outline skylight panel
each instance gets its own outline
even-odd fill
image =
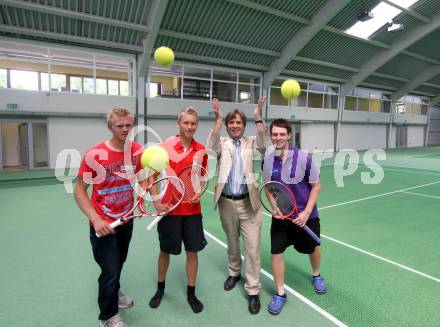
[[[351,27],[344,32],[361,38],[368,39],[369,37],[383,26],[389,22],[395,17],[401,13],[401,10],[396,8],[391,5],[381,2],[375,7],[370,11],[374,16],[373,18],[363,22],[359,21],[357,22]],[[407,2],[416,1],[412,0],[402,1],[402,3],[398,0],[399,5],[403,5],[403,2]]]

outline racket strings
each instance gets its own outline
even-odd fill
[[[276,202],[274,203],[284,217],[289,216],[296,211],[296,203],[294,198],[289,189],[284,185],[280,183],[270,182],[264,186],[267,204],[268,202],[271,206],[265,209],[271,212],[273,208],[271,203]],[[267,198],[267,191],[272,199],[272,201]]]
[[[172,210],[180,203],[185,191],[182,183],[176,178],[167,177],[169,178],[164,178],[156,182],[149,186],[141,202],[142,208],[147,215],[157,216],[164,215]]]
[[[208,175],[206,169],[200,166],[195,165],[193,166],[189,166],[184,169],[179,173],[178,177],[183,183],[185,188],[184,201],[191,201],[201,195],[206,190],[207,186],[207,179]]]

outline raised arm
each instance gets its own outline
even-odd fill
[[[223,119],[222,113],[220,108],[220,104],[218,100],[219,99],[214,98],[212,102],[212,108],[215,116],[215,120],[213,128],[208,138],[207,147],[208,149],[212,149],[214,151],[218,154],[220,154],[221,150],[220,139],[220,133],[222,125]]]
[[[258,103],[254,111],[254,118],[257,123],[256,124],[257,132],[257,136],[256,140],[257,142],[256,146],[257,150],[261,153],[264,153],[268,144],[268,137],[266,132],[266,128],[263,120],[262,119],[262,114],[264,105],[266,100],[266,96],[260,96],[258,102]]]

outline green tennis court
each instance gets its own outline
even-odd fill
[[[252,317],[247,311],[247,296],[240,286],[229,292],[223,291],[223,282],[226,275],[227,260],[224,246],[225,236],[221,228],[218,212],[213,210],[212,194],[207,193],[203,200],[204,223],[209,244],[201,254],[197,286],[199,295],[206,308],[200,315],[194,315],[186,302],[185,286],[184,256],[172,257],[164,303],[156,310],[149,308],[147,304],[156,287],[156,262],[158,251],[157,233],[145,231],[146,221],[137,221],[128,259],[122,277],[122,288],[134,298],[135,306],[122,312],[123,319],[130,325],[168,326],[176,323],[180,326],[233,326],[278,324],[293,326],[436,326],[440,320],[438,305],[438,294],[440,290],[440,246],[437,241],[440,224],[438,213],[440,209],[440,162],[434,163],[440,147],[388,150],[388,160],[383,162],[384,180],[378,185],[366,185],[361,182],[361,173],[369,170],[361,164],[356,173],[344,179],[344,187],[336,187],[332,164],[321,168],[322,189],[319,204],[322,227],[322,273],[328,283],[329,289],[326,295],[316,295],[311,286],[308,258],[291,250],[286,252],[286,279],[289,301],[280,316],[272,316],[264,310]],[[98,268],[93,259],[88,239],[87,221],[77,207],[72,195],[65,192],[63,184],[56,183],[49,170],[23,174],[5,173],[1,174],[0,193],[2,213],[2,227],[0,231],[0,251],[2,260],[1,279],[1,320],[3,326],[96,326],[97,307],[96,302]],[[274,291],[270,268],[269,219],[265,219],[262,228],[262,305],[267,305]]]

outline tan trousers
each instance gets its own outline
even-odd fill
[[[229,265],[228,270],[229,276],[236,276],[240,275],[241,270],[240,235],[242,235],[244,247],[245,283],[244,288],[249,295],[255,295],[259,293],[261,286],[259,278],[261,265],[260,256],[261,223],[262,217],[262,212],[261,207],[257,212],[253,211],[249,198],[241,200],[234,200],[220,197],[218,205],[219,205],[220,215],[222,225],[227,237],[227,249]]]

